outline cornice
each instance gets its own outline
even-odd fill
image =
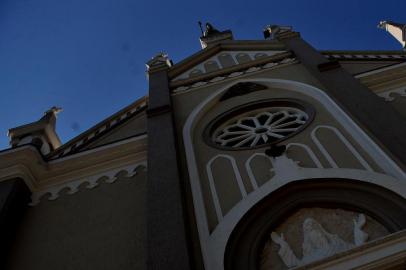
[[[385,60],[406,59],[406,53],[403,51],[380,51],[362,50],[358,51],[354,50],[321,50],[320,53],[327,57],[332,58],[343,60],[349,60],[366,59]]]
[[[278,68],[300,62],[296,58],[290,57],[286,57],[288,58],[279,59],[279,61],[257,64],[259,65],[252,66],[243,70],[229,73],[222,76],[215,76],[207,79],[203,79],[192,84],[182,85],[176,88],[172,91],[174,95],[190,91],[198,88],[202,86],[206,86],[212,84],[224,81],[228,79],[233,79],[256,72]]]
[[[252,51],[259,50],[257,51],[266,50],[286,50],[286,47],[281,43],[275,40],[258,40],[254,41],[250,40],[227,40],[213,46],[211,46],[199,51],[180,62],[175,64],[168,72],[169,79],[172,79],[191,68],[213,56],[221,51]]]
[[[356,75],[355,78],[359,79],[361,83],[368,87],[373,91],[378,93],[386,91],[390,89],[396,89],[405,85],[406,85],[406,63],[404,62],[402,63],[393,65],[374,70],[374,71],[367,72],[360,74]]]
[[[87,189],[92,189],[98,186],[102,178],[104,179],[103,183],[113,184],[118,178],[118,174],[122,172],[126,172],[128,174],[126,176],[130,178],[137,174],[137,169],[141,167],[147,169],[147,164],[146,160],[144,160],[139,162],[116,168],[108,170],[84,177],[79,178],[54,185],[32,193],[31,199],[30,206],[35,206],[40,202],[41,198],[48,194],[50,195],[47,199],[51,201],[58,199],[62,190],[67,189],[69,190],[65,194],[73,195],[79,191],[79,187],[86,183],[88,184],[84,187]]]
[[[43,190],[56,185],[73,181],[82,177],[92,175],[119,167],[126,166],[145,160],[147,156],[147,135],[143,135],[108,145],[85,151],[59,159],[48,162],[43,160],[37,149],[29,145],[6,151],[0,152],[0,182],[15,177],[22,178],[33,193]]]
[[[54,159],[58,158],[75,153],[77,149],[79,149],[93,141],[97,138],[105,134],[110,130],[118,126],[125,121],[129,119],[143,111],[147,108],[147,104],[148,98],[144,96],[123,109],[104,120],[89,129],[83,133],[64,144],[57,149],[51,153],[45,158],[50,159]]]
[[[271,56],[265,57],[252,61],[242,64],[235,65],[230,67],[221,69],[217,71],[193,77],[193,78],[186,79],[175,81],[170,82],[170,88],[173,89],[183,86],[191,85],[191,84],[202,81],[207,81],[213,78],[219,77],[224,75],[249,69],[249,68],[254,67],[260,66],[272,62],[277,62],[282,61],[286,58],[293,57],[293,54],[290,52],[282,52],[284,53],[279,53]]]

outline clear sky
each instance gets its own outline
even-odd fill
[[[219,30],[232,29],[235,39],[262,39],[262,28],[268,24],[292,25],[309,42],[318,49],[385,50],[400,50],[400,45],[385,32],[375,27],[381,19],[406,23],[406,0],[368,0],[362,1],[352,0],[330,1],[326,0],[242,1],[189,1],[101,0],[0,0],[0,149],[8,147],[7,129],[38,120],[49,107],[56,105],[65,109],[58,117],[57,131],[62,141],[67,141],[145,94],[147,90],[147,81],[145,75],[145,62],[158,52],[165,50],[173,61],[177,62],[200,49],[198,20],[209,21]]]

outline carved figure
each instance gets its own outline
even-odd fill
[[[307,218],[303,223],[303,228],[304,240],[302,246],[302,258],[300,259],[296,257],[289,245],[285,240],[283,234],[279,235],[273,231],[271,234],[271,238],[273,242],[277,243],[280,247],[278,254],[288,268],[302,265],[331,256],[337,253],[347,250],[365,243],[368,238],[368,234],[361,230],[364,225],[365,225],[366,221],[365,215],[360,214],[357,219],[353,219],[354,227],[353,231],[354,235],[354,243],[349,243],[341,239],[338,235],[329,233],[315,220],[311,218]]]
[[[220,33],[220,31],[215,28],[209,23],[207,21],[206,25],[206,29],[204,33],[205,38],[206,37],[210,35]]]

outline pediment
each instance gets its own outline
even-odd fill
[[[97,124],[81,134],[67,142],[49,154],[46,158],[49,160],[61,158],[63,157],[110,144],[134,137],[142,136],[146,134],[146,119],[147,97],[143,97]]]
[[[287,52],[284,50],[225,50],[219,52],[195,65],[180,74],[172,79],[173,82],[178,81],[189,79],[198,76],[206,74],[235,66],[252,62],[259,59],[268,57]]]
[[[277,54],[284,53],[287,51],[285,45],[275,40],[252,41],[244,40],[227,40],[215,45],[205,48],[177,63],[170,68],[168,74],[172,82],[178,82],[192,78],[216,72],[240,65],[246,65],[250,62],[258,61],[262,58],[270,57]]]

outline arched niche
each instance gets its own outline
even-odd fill
[[[218,58],[223,68],[230,67],[230,66],[234,66],[236,64],[232,56],[231,55],[227,53],[223,53],[218,56]]]
[[[204,63],[204,67],[207,73],[215,71],[220,69],[220,68],[217,62],[215,61],[206,61],[208,62]]]
[[[391,233],[401,230],[406,228],[406,200],[393,192],[374,184],[345,179],[314,179],[293,182],[280,188],[260,201],[247,212],[235,227],[227,243],[224,259],[224,270],[260,269],[261,254],[266,243],[269,239],[269,233],[289,217],[300,209],[316,207],[322,208],[341,209],[365,214],[380,223]]]
[[[236,56],[236,58],[239,64],[241,64],[252,61],[251,57],[248,54],[244,53],[238,53]]]
[[[203,73],[200,69],[196,69],[192,70],[189,74],[190,79],[192,77],[194,77],[200,75],[204,74]]]

